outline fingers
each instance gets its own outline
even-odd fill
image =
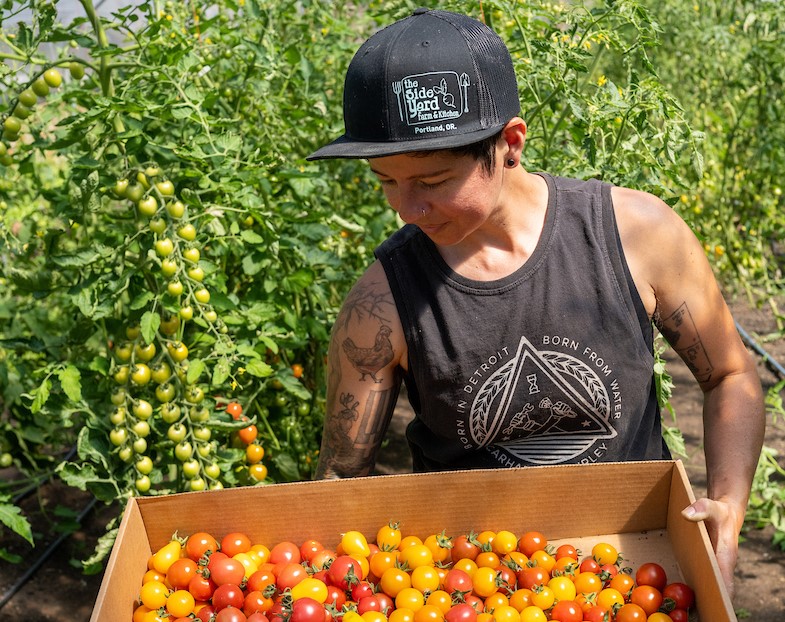
[[[727,504],[706,498],[701,498],[686,508],[681,512],[683,517],[693,522],[705,521],[707,530],[714,549],[720,572],[729,595],[733,597],[735,590],[733,577],[738,555],[738,531],[729,508]]]

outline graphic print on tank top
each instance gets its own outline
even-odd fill
[[[588,348],[582,353],[590,358],[594,368],[575,356],[546,348],[550,338],[545,338],[543,348],[538,350],[526,337],[522,337],[514,357],[499,367],[474,389],[466,430],[472,441],[465,448],[486,448],[496,454],[502,449],[517,461],[540,465],[557,464],[577,458],[599,442],[598,452],[603,450],[602,440],[614,438],[617,433],[610,423],[612,416],[612,402],[620,403],[620,394],[614,390],[615,379],[609,384],[612,395],[599,376],[611,376],[612,370]],[[565,345],[576,351],[583,350],[577,341],[567,341]]]

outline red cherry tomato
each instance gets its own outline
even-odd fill
[[[271,564],[276,565],[282,562],[292,562],[299,563],[302,561],[299,547],[294,543],[287,541],[283,541],[274,545],[270,550],[270,555],[268,560]]]
[[[232,606],[229,606],[219,611],[215,618],[215,622],[247,622],[247,618],[241,610]]]
[[[245,576],[245,568],[241,562],[231,557],[227,557],[214,560],[211,558],[208,568],[210,572],[210,578],[219,586],[230,584],[239,585]]]
[[[467,603],[460,603],[451,607],[444,616],[445,622],[476,622],[477,618],[477,613],[471,605]]]
[[[674,608],[688,610],[693,606],[695,598],[694,592],[690,586],[680,582],[675,582],[665,586],[663,593],[663,597],[666,602],[672,601]]]
[[[654,562],[646,562],[640,566],[636,572],[635,581],[637,585],[648,585],[654,587],[660,591],[663,591],[667,584],[667,578],[666,573],[662,566]]]
[[[250,539],[246,534],[239,532],[232,532],[225,535],[222,539],[220,545],[221,550],[227,555],[231,557],[239,553],[245,553],[251,549],[251,543]]]
[[[555,621],[564,622],[582,622],[585,617],[581,608],[576,602],[568,600],[563,600],[556,603],[550,613],[550,619]]]
[[[242,613],[242,608],[245,600],[243,592],[238,585],[230,584],[225,584],[217,587],[212,598],[212,603],[218,613],[226,607],[233,607]]]
[[[196,574],[190,581],[187,589],[197,601],[209,601],[211,598],[217,586],[212,579],[206,578],[200,574]]]
[[[308,597],[304,597],[293,602],[291,611],[290,622],[325,622],[325,611],[323,605],[317,601]]]
[[[351,585],[360,579],[362,570],[359,562],[353,558],[347,555],[340,555],[334,560],[328,572],[328,579],[331,584],[345,590],[350,589]]]

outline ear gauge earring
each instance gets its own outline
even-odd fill
[[[506,162],[507,166],[510,168],[512,168],[516,166],[516,162],[515,159],[511,158],[509,158]]]

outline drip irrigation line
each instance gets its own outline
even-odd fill
[[[0,610],[9,601],[38,570],[54,552],[64,540],[68,538],[71,534],[70,532],[62,532],[44,551],[35,561],[8,589],[0,598]],[[90,500],[77,517],[77,521],[80,525],[86,516],[93,508],[98,500],[94,498]]]
[[[17,492],[12,499],[12,503],[15,505],[28,496],[34,491],[38,489],[44,482],[48,480],[51,474],[50,474],[45,477],[32,482]],[[76,455],[77,447],[73,446],[64,457],[63,461],[67,462]]]
[[[783,379],[785,379],[785,368],[780,364],[761,346],[736,322],[736,328],[745,343],[754,350],[757,354],[763,358],[765,363]]]

